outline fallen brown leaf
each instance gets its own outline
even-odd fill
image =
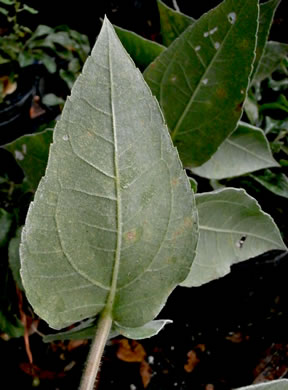
[[[78,340],[73,340],[69,341],[68,346],[67,344],[67,349],[69,352],[83,345],[86,345],[88,342],[88,340],[82,339]]]
[[[152,375],[152,370],[149,364],[144,360],[143,360],[140,365],[140,374],[142,379],[143,387],[146,388],[150,382]]]
[[[193,350],[192,350],[187,353],[188,360],[186,364],[184,366],[185,371],[189,373],[193,371],[196,366],[199,362],[200,361],[197,356],[195,351]]]
[[[119,346],[116,354],[118,358],[119,359],[126,362],[143,362],[146,356],[146,353],[142,345],[136,341],[134,340],[121,339],[116,342],[120,345]]]
[[[32,103],[30,109],[29,116],[30,114],[30,119],[34,119],[42,115],[46,112],[41,106],[39,103],[40,101],[39,95],[38,97],[37,95],[33,97]]]
[[[249,338],[248,336],[244,336],[241,332],[237,332],[233,333],[228,336],[226,336],[226,340],[228,340],[234,343],[240,343]]]
[[[29,363],[20,363],[20,369],[27,374],[31,376],[40,378],[41,379],[53,379],[62,377],[66,376],[64,372],[59,372],[59,373],[51,371],[45,370],[43,370],[37,366]]]

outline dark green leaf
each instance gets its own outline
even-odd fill
[[[4,210],[5,209],[0,208],[0,248],[4,246],[7,242],[8,238],[8,234],[9,234],[13,219],[12,215]]]
[[[45,176],[40,183],[28,212],[20,249],[22,269],[21,274],[27,297],[37,313],[53,327],[59,329],[86,318],[93,317],[104,310],[109,312],[114,322],[120,327],[139,327],[150,321],[159,313],[171,291],[187,276],[193,259],[197,238],[197,214],[190,185],[173,146],[158,105],[142,77],[123,48],[110,23],[105,20],[96,44],[64,107],[60,120],[56,126]]]
[[[51,106],[62,105],[64,104],[64,100],[61,98],[52,93],[48,94],[47,94],[42,98],[42,102],[44,105]]]
[[[275,12],[281,1],[282,0],[271,0],[264,3],[260,4],[259,27],[257,34],[257,41],[256,56],[255,61],[253,65],[253,71],[251,79],[253,83],[253,78],[257,70],[264,51],[268,36]]]
[[[22,52],[21,51],[18,58],[20,67],[23,67],[28,66],[34,63],[35,59],[34,55],[31,52],[25,51]]]
[[[115,26],[115,30],[123,45],[135,63],[137,67],[143,70],[165,49],[164,46],[152,41],[146,39],[132,32],[119,27]]]
[[[39,61],[41,61],[48,71],[48,72],[52,73],[52,74],[56,72],[57,68],[57,65],[54,57],[51,56],[42,51],[41,51],[39,55],[37,56]]]
[[[14,0],[0,0],[0,3],[8,5],[13,5],[14,4]]]
[[[69,62],[68,66],[68,70],[76,75],[77,74],[80,72],[82,67],[78,58],[74,58]]]
[[[193,169],[192,171],[199,176],[212,179],[220,179],[232,177],[270,167],[276,167],[280,165],[273,158],[269,143],[261,129],[247,124],[243,122],[240,122],[237,129],[222,143],[214,155],[205,163],[201,166]]]
[[[33,8],[28,6],[29,5],[23,4],[23,10],[24,10],[30,13],[31,14],[38,14],[38,10],[37,10]]]
[[[22,290],[23,290],[22,279],[21,281],[20,272],[20,257],[19,252],[21,235],[22,227],[21,227],[17,229],[16,236],[11,239],[9,243],[8,257],[9,261],[9,265],[12,272],[13,278],[18,287]]]
[[[0,311],[0,331],[1,331],[9,335],[9,336],[14,338],[21,337],[24,335],[24,330],[23,326],[19,320],[16,317],[12,319],[8,318],[5,314]]]
[[[275,194],[283,197],[288,198],[288,179],[286,175],[282,173],[275,173],[270,170],[267,169],[263,174],[253,175],[249,175],[255,180],[263,186],[270,191]]]
[[[16,160],[19,165],[23,170],[30,185],[33,190],[36,190],[40,179],[44,175],[48,157],[49,147],[52,140],[52,132],[49,128],[43,132],[30,135],[23,136],[8,144],[3,147],[13,154]]]
[[[7,16],[9,12],[8,11],[7,9],[0,7],[0,13],[6,16]]]
[[[276,102],[266,103],[261,105],[259,108],[260,111],[269,110],[280,110],[286,112],[288,112],[288,101],[285,95],[281,94],[278,98]]]
[[[48,26],[44,25],[39,25],[36,29],[32,36],[31,36],[30,40],[32,40],[39,37],[44,35],[48,35],[52,33],[54,30],[54,29]]]
[[[198,184],[196,180],[190,177],[189,176],[189,181],[192,189],[194,193],[196,193],[198,188]]]
[[[233,132],[242,113],[242,105],[244,101],[254,58],[258,13],[258,0],[244,0],[238,1],[226,0],[216,8],[205,14],[191,26],[161,54],[147,69],[144,74],[145,78],[161,105],[174,142],[178,148],[182,161],[186,167],[194,167],[202,164],[214,154],[220,144]]]
[[[157,0],[158,8],[160,16],[161,36],[162,34],[163,44],[168,47],[175,39],[191,25],[196,21],[191,17],[177,11],[169,7],[160,0]]]
[[[60,76],[65,82],[69,88],[69,89],[73,89],[72,88],[75,82],[76,78],[75,74],[72,72],[68,70],[61,69],[59,72]]]

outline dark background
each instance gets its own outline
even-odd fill
[[[146,37],[146,38],[159,40],[159,20],[156,0],[93,0],[81,0],[81,2],[73,2],[65,0],[55,0],[45,1],[27,0],[27,4],[32,6],[39,10],[39,15],[30,18],[32,27],[38,24],[46,24],[50,26],[54,26],[66,24],[70,27],[88,35],[91,42],[93,44],[101,27],[101,23],[100,19],[106,14],[112,23],[136,32]],[[282,42],[288,42],[287,26],[288,26],[288,4],[287,0],[282,1],[276,13],[271,32],[270,39]],[[220,0],[203,0],[199,1],[187,0],[178,0],[177,2],[181,11],[195,18],[199,17],[206,12],[220,3]],[[172,0],[163,0],[168,5],[173,7]]]

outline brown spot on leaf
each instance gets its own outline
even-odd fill
[[[226,89],[225,89],[221,87],[220,87],[216,89],[216,93],[217,97],[221,98],[223,99],[227,97],[227,93]]]
[[[179,179],[176,177],[177,178],[173,178],[171,181],[171,183],[172,187],[176,187],[179,183]]]
[[[137,235],[136,230],[132,230],[130,231],[125,233],[125,236],[124,234],[125,241],[130,242],[134,242],[136,239]]]
[[[237,114],[241,112],[242,110],[243,104],[243,100],[242,102],[237,104],[235,108],[235,111]]]
[[[184,226],[187,228],[192,226],[193,225],[191,217],[185,217],[184,222]]]
[[[182,235],[186,230],[188,228],[192,227],[193,223],[191,217],[185,217],[185,218],[182,225],[173,233],[173,239],[176,240],[178,236]]]

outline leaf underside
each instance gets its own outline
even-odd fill
[[[229,273],[231,265],[259,255],[272,249],[287,250],[279,231],[272,218],[267,214],[263,212],[255,199],[250,196],[242,189],[228,188],[225,189],[196,195],[196,203],[199,215],[199,238],[196,257],[192,265],[190,273],[182,285],[187,287],[198,286],[223,276]]]
[[[242,113],[242,107],[245,97],[255,55],[256,35],[258,24],[258,0],[225,0],[216,8],[205,14],[190,27],[164,51],[160,55],[144,72],[144,76],[153,93],[157,98],[163,111],[174,142],[178,148],[180,156],[185,167],[197,167],[208,160],[222,142],[233,132]]]
[[[254,82],[260,82],[271,75],[277,68],[285,57],[288,56],[288,44],[280,43],[281,42],[268,41],[266,44],[264,53],[256,73],[254,77]]]
[[[237,390],[287,390],[288,388],[288,380],[286,379],[280,379],[278,380],[274,380],[269,382],[261,383],[243,387],[236,389]]]
[[[92,317],[109,307],[113,320],[122,327],[138,327],[152,320],[159,312],[170,293],[188,274],[193,259],[197,236],[197,215],[189,182],[183,170],[176,150],[172,145],[158,105],[144,81],[120,43],[110,23],[105,20],[96,44],[72,90],[54,132],[46,173],[39,185],[34,201],[30,206],[21,242],[21,272],[25,290],[34,310],[54,328],[59,329],[86,318]]]
[[[237,129],[221,144],[219,148],[208,161],[199,167],[192,169],[193,172],[199,176],[211,179],[220,179],[238,176],[243,174],[270,167],[278,167],[279,165],[274,159],[267,139],[261,129],[250,125],[243,122],[239,122]]]

